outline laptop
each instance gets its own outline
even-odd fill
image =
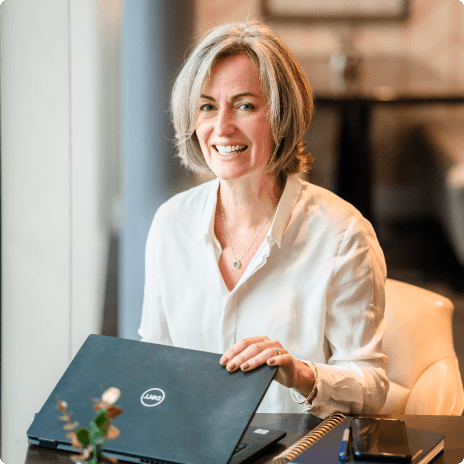
[[[111,422],[121,431],[116,439],[106,441],[101,454],[128,462],[162,464],[238,464],[248,461],[284,437],[285,432],[264,428],[248,427],[254,414],[276,373],[277,368],[264,365],[250,372],[238,371],[231,373],[219,364],[220,355],[211,353],[98,335],[90,335],[81,347],[27,431],[29,443],[41,446],[78,452],[66,435],[57,405],[57,397],[68,403],[67,410],[79,424],[76,428],[87,427],[96,415],[91,398],[99,398],[110,387],[120,388],[121,395],[116,404],[125,411]]]

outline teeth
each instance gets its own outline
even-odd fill
[[[215,145],[216,149],[220,154],[225,155],[232,155],[240,152],[246,149],[247,147],[246,145],[228,146],[223,146]]]

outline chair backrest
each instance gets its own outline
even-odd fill
[[[464,395],[461,377],[452,338],[452,317],[454,306],[450,300],[436,293],[403,282],[387,279],[386,286],[386,305],[385,314],[387,329],[383,343],[384,351],[390,360],[386,373],[391,383],[386,404],[381,413],[418,414],[462,414],[464,403]]]

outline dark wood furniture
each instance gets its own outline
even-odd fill
[[[464,458],[464,416],[384,416],[404,419],[407,426],[425,430],[435,431],[445,434],[445,451],[435,460],[433,464],[457,464],[462,462]],[[272,463],[272,458],[306,434],[308,430],[314,427],[318,421],[315,417],[308,414],[258,414],[253,418],[252,425],[259,426],[265,425],[269,427],[287,431],[287,436],[268,453],[254,462],[257,464],[268,464]],[[69,452],[50,449],[29,445],[25,464],[70,464]]]
[[[345,78],[331,69],[328,57],[302,57],[298,59],[314,91],[316,107],[323,105],[335,106],[340,110],[339,147],[337,173],[337,194],[358,208],[369,220],[373,221],[372,196],[371,156],[369,144],[369,123],[372,110],[379,105],[397,105],[462,104],[464,100],[464,82],[445,80],[431,67],[417,59],[407,56],[372,56],[362,59],[358,74],[350,78]]]

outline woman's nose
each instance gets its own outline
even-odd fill
[[[233,116],[229,110],[223,109],[218,112],[215,128],[216,135],[221,136],[226,136],[232,134],[235,130],[235,124],[234,126]]]

